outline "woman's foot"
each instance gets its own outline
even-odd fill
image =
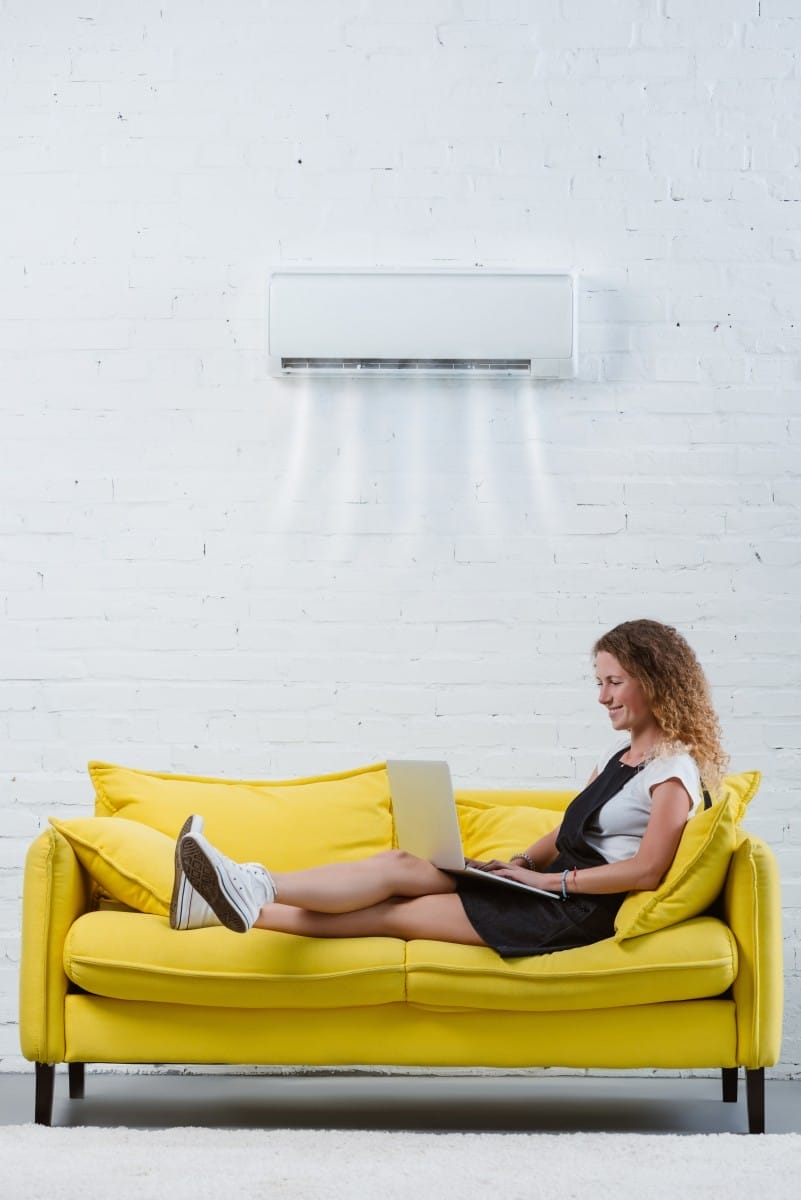
[[[203,827],[203,817],[195,814],[188,817],[181,830],[176,841],[174,881],[170,909],[170,927],[177,930],[187,930],[220,925],[220,922],[209,905],[190,883],[181,865],[180,847],[182,838],[190,833],[201,834]]]
[[[181,867],[189,883],[210,908],[220,923],[233,931],[243,933],[252,928],[263,906],[275,900],[275,886],[266,868],[256,863],[237,863],[220,852],[198,831],[190,830],[179,839],[178,850]]]

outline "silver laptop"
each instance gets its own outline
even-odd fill
[[[471,875],[503,886],[519,888],[557,901],[560,895],[466,865],[449,767],[445,761],[394,760],[386,762],[399,848],[431,862],[436,866],[457,874]]]

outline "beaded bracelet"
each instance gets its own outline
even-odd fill
[[[567,885],[566,883],[568,874],[570,873],[569,869],[563,869],[561,876],[561,896],[563,901],[567,901],[569,898],[567,890]]]
[[[519,852],[512,855],[510,859],[510,862],[517,860],[523,860],[526,864],[527,868],[533,871],[536,871],[536,865],[532,858],[525,852]]]

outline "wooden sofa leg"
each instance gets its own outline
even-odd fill
[[[52,1116],[55,1075],[55,1064],[35,1062],[35,1123],[50,1126],[52,1122]]]
[[[746,1084],[749,1133],[756,1134],[765,1134],[765,1079],[764,1068],[746,1070]]]
[[[70,1099],[83,1099],[85,1091],[85,1064],[81,1062],[68,1063],[69,1095]]]
[[[736,1102],[738,1097],[738,1068],[722,1068],[722,1098],[723,1102],[732,1103]]]

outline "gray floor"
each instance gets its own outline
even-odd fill
[[[566,1076],[420,1076],[316,1075],[298,1076],[131,1074],[87,1070],[84,1100],[69,1100],[66,1073],[57,1073],[53,1124],[157,1129],[188,1125],[215,1128],[324,1128],[434,1131],[611,1132],[660,1133],[748,1133],[744,1081],[737,1103],[722,1103],[718,1078]],[[766,1124],[768,1133],[801,1133],[801,1082],[768,1079],[766,1087]],[[0,1075],[0,1125],[24,1124],[33,1121],[34,1081],[31,1073]]]

